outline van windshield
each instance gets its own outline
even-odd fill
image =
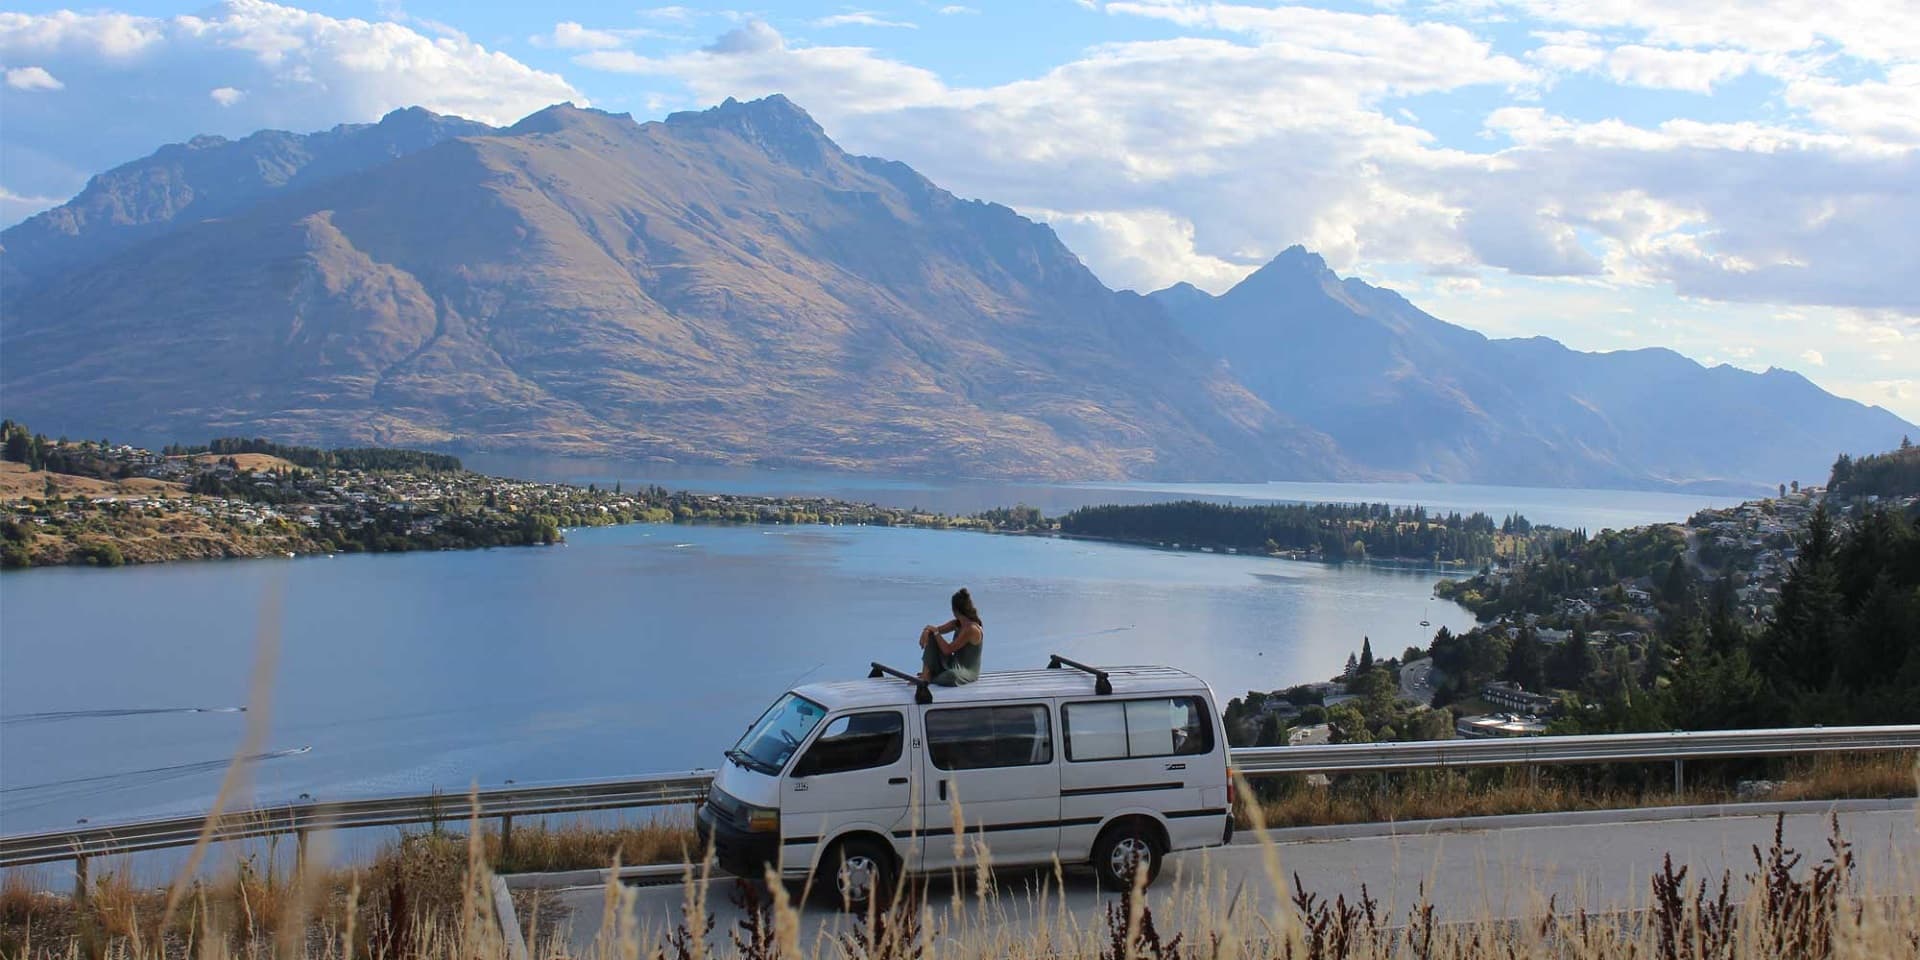
[[[826,714],[825,707],[792,693],[787,693],[774,703],[727,754],[728,758],[742,767],[770,775],[778,775],[793,754]]]

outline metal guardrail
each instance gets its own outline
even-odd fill
[[[1920,749],[1920,724],[1889,726],[1809,728],[1241,748],[1230,751],[1232,765],[1247,776],[1615,762],[1674,762],[1677,788],[1687,759]],[[320,803],[279,804],[225,814],[214,829],[212,839],[225,841],[294,834],[303,842],[309,832],[411,824],[456,822],[473,817],[502,820],[503,834],[510,840],[512,817],[698,803],[705,797],[713,774],[706,770],[631,779],[487,788],[469,796],[445,793]],[[0,868],[74,860],[83,879],[88,858],[193,845],[207,825],[202,815],[0,837]]]
[[[1232,765],[1244,774],[1319,773],[1494,766],[1658,761],[1831,752],[1920,749],[1920,725],[1826,727],[1457,740],[1246,748],[1232,750]]]
[[[398,825],[460,822],[476,815],[488,819],[500,818],[509,833],[513,817],[696,803],[705,798],[713,777],[711,771],[698,770],[619,781],[590,781],[481,789],[470,796],[443,792],[412,796],[273,805],[226,813],[214,828],[212,840],[227,841],[291,834],[302,837],[309,832]],[[205,815],[84,827],[79,829],[0,837],[0,868],[194,845],[207,824]]]

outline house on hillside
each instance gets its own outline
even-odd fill
[[[1550,714],[1558,704],[1554,698],[1526,690],[1517,684],[1506,681],[1495,681],[1486,685],[1481,692],[1481,698],[1492,704],[1525,714],[1546,716]]]

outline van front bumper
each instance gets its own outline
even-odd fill
[[[781,840],[777,833],[754,833],[748,832],[723,819],[715,819],[708,805],[702,803],[696,816],[696,830],[702,849],[711,849],[717,865],[735,876],[750,879],[761,879],[769,866],[778,868]]]

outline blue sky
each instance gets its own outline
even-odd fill
[[[502,123],[564,98],[649,120],[734,97],[787,93],[848,149],[903,160],[960,195],[996,200],[1049,223],[1109,285],[1146,290],[1184,279],[1218,292],[1293,242],[1321,252],[1337,270],[1396,288],[1438,316],[1498,336],[1550,335],[1582,350],[1671,347],[1703,362],[1796,369],[1832,391],[1920,420],[1920,69],[1920,3],[1868,0],[1836,6],[1805,0],[1405,0],[1311,4],[1169,0],[1066,0],[645,6],[608,2],[490,5],[429,0],[313,0],[301,6],[238,0],[212,5],[126,1],[72,12],[57,4],[13,4],[0,17],[0,222],[10,223],[73,195],[89,174],[202,132],[238,136],[264,126],[308,131],[414,104]]]

